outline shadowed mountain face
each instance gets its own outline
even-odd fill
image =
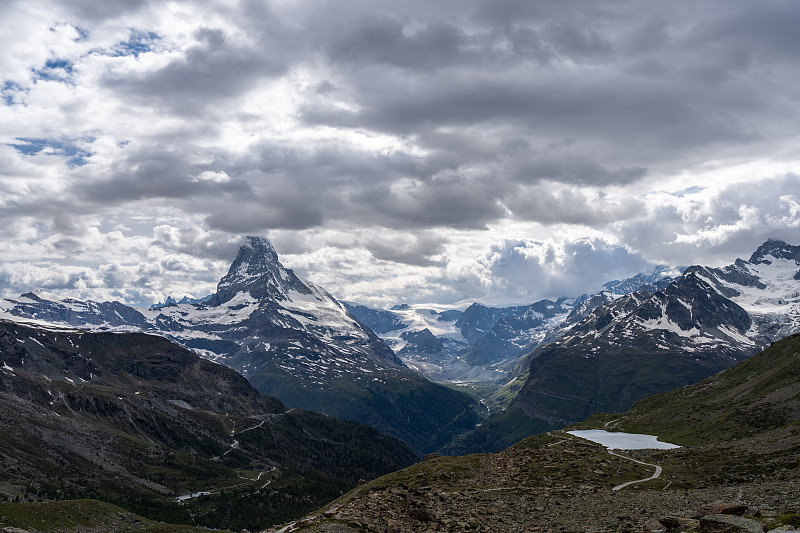
[[[661,290],[634,292],[601,305],[561,332],[557,340],[539,347],[528,356],[529,376],[516,398],[505,411],[492,417],[478,429],[460,438],[447,449],[452,453],[498,450],[528,435],[554,429],[583,419],[597,412],[619,412],[628,409],[639,399],[698,381],[754,354],[775,340],[800,330],[800,280],[794,278],[800,267],[800,247],[777,241],[766,241],[746,262],[740,259],[725,268],[689,267],[680,278]]]
[[[220,362],[242,373],[261,392],[278,398],[289,406],[311,410],[370,425],[404,440],[419,451],[432,451],[480,421],[483,412],[477,402],[467,395],[433,383],[406,367],[390,348],[369,329],[359,323],[339,302],[323,289],[301,279],[281,264],[273,247],[267,239],[252,237],[242,247],[211,299],[201,303],[167,305],[159,308],[135,310],[116,303],[78,302],[30,294],[2,302],[6,315],[93,328],[130,329],[152,332],[166,336],[206,358]]]
[[[415,462],[416,456],[406,445],[369,427],[308,412],[287,409],[279,400],[259,394],[240,373],[200,357],[164,338],[140,333],[97,333],[0,321],[0,468],[4,493],[27,499],[33,497],[53,499],[92,497],[115,503],[152,518],[217,527],[223,517],[215,511],[231,499],[243,518],[238,527],[257,528],[298,516],[358,482]],[[213,493],[178,505],[173,497],[199,491]]]

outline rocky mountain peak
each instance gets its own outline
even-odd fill
[[[271,243],[266,237],[250,236],[240,248],[238,253],[228,272],[219,282],[215,296],[212,300],[212,304],[218,305],[227,302],[240,293],[249,292],[252,297],[260,301],[265,300],[284,301],[290,299],[289,292],[293,290],[303,294],[311,294],[312,290],[298,278],[291,269],[286,269],[279,260],[278,255]]]
[[[248,236],[246,242],[241,245],[236,258],[229,272],[234,271],[241,273],[242,268],[248,274],[255,274],[283,268],[279,260],[278,255],[271,243],[266,237],[252,236]]]
[[[773,239],[769,239],[759,247],[751,256],[749,262],[755,264],[771,264],[772,259],[782,259],[793,260],[800,264],[800,246],[794,246],[782,241]]]

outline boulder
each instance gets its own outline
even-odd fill
[[[666,533],[667,527],[661,522],[658,520],[652,519],[645,522],[643,526],[643,533]]]
[[[422,522],[434,522],[438,519],[435,514],[427,508],[425,506],[422,502],[416,501],[412,501],[408,513],[411,518],[418,520]]]
[[[670,516],[659,519],[659,522],[668,528],[674,529],[681,528],[699,528],[699,520],[691,518]]]
[[[760,523],[754,520],[744,518],[739,516],[723,514],[717,514],[715,515],[707,515],[700,518],[700,527],[708,532],[719,533],[763,533],[763,529]]]

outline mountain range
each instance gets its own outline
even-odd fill
[[[771,239],[761,245],[747,261],[740,259],[723,268],[693,266],[663,289],[656,291],[636,291],[598,306],[578,321],[561,329],[556,339],[533,350],[524,361],[529,371],[524,384],[507,409],[491,417],[480,427],[460,437],[445,449],[451,453],[500,450],[528,435],[562,427],[601,411],[622,412],[642,398],[693,383],[743,360],[781,338],[800,330],[800,247]]]
[[[678,277],[683,270],[660,265],[647,272],[622,280],[607,282],[601,291],[576,297],[563,297],[556,300],[541,300],[532,304],[507,307],[493,307],[474,302],[463,311],[434,306],[400,304],[388,309],[376,309],[350,302],[343,302],[357,319],[377,333],[395,351],[405,364],[436,381],[463,383],[501,383],[516,376],[519,359],[556,334],[560,329],[577,321],[596,307],[635,290],[659,290]]]
[[[203,301],[135,309],[116,302],[83,302],[34,292],[0,302],[0,310],[7,318],[36,320],[97,330],[140,331],[162,334],[208,359],[218,361],[241,372],[260,392],[275,396],[289,406],[308,409],[367,424],[403,440],[422,453],[438,450],[453,454],[499,450],[527,436],[575,422],[601,411],[624,411],[640,398],[698,381],[759,351],[771,342],[800,329],[800,247],[773,240],[763,243],[747,261],[740,259],[722,269],[696,265],[683,269],[661,267],[625,280],[610,282],[599,292],[572,299],[543,300],[529,305],[495,308],[476,303],[461,311],[435,306],[398,305],[388,310],[372,309],[352,303],[342,304],[323,289],[303,280],[282,265],[272,245],[264,238],[251,237],[242,247],[214,294]],[[484,423],[484,410],[475,399],[451,385],[478,384],[470,390],[494,411]],[[448,388],[422,376],[452,383]]]
[[[143,331],[162,335],[208,359],[222,363],[240,372],[262,393],[276,397],[289,406],[315,411],[366,424],[403,440],[419,451],[426,452],[439,448],[457,435],[475,426],[483,417],[483,410],[472,396],[432,382],[404,365],[391,349],[368,328],[359,323],[342,305],[325,290],[300,278],[280,263],[277,253],[266,238],[251,237],[240,249],[227,274],[219,281],[216,293],[205,301],[184,304],[172,303],[147,309],[136,309],[117,302],[98,302],[59,298],[43,293],[27,293],[18,298],[0,301],[0,312],[10,319],[27,319],[96,330]]]

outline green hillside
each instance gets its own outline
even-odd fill
[[[728,441],[751,436],[788,425],[797,426],[800,419],[800,333],[786,338],[773,344],[767,349],[727,370],[692,385],[641,400],[623,415],[599,415],[581,423],[581,427],[596,427],[609,421],[609,427],[630,432],[658,434],[662,439],[684,445],[693,445]]]

